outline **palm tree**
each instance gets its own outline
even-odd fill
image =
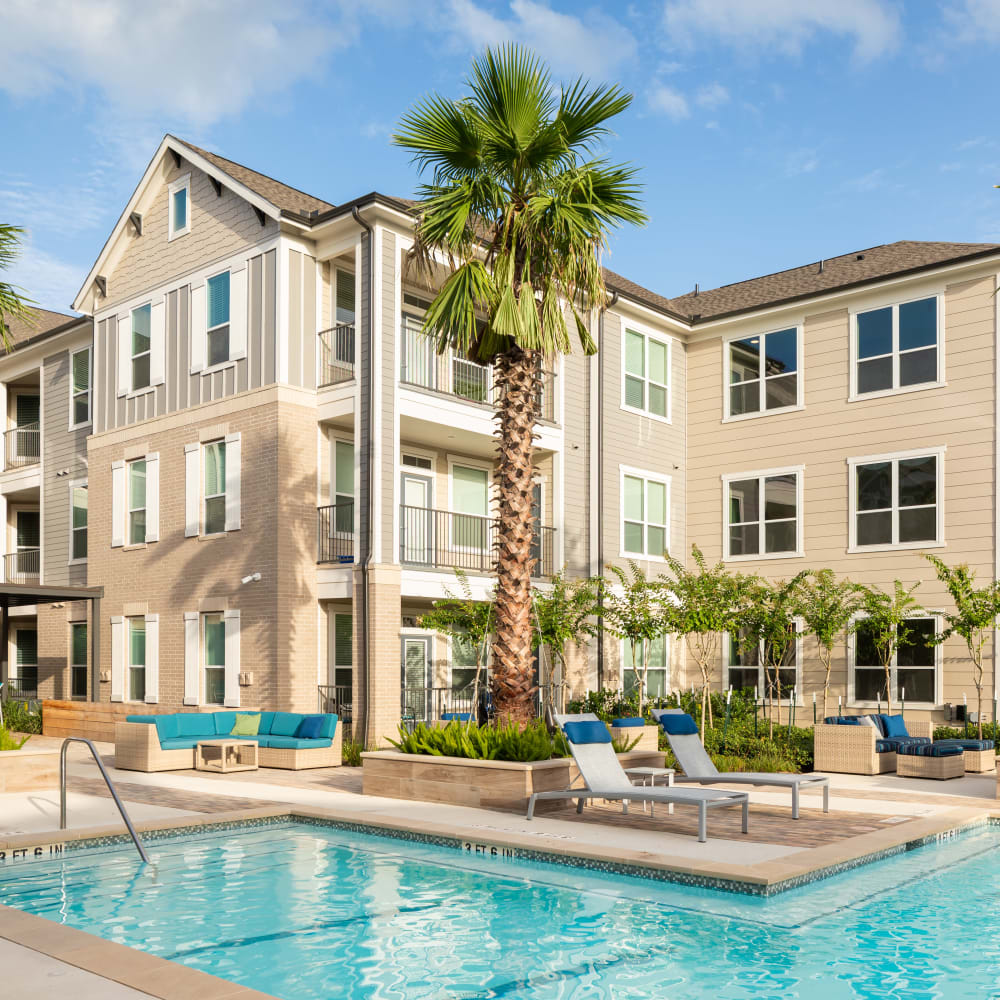
[[[0,344],[5,351],[10,351],[12,346],[9,323],[9,319],[19,319],[30,322],[33,316],[32,301],[24,296],[18,287],[0,280]],[[23,229],[9,224],[0,224],[0,272],[7,270],[19,254],[21,237],[25,234]]]
[[[623,223],[644,223],[634,167],[612,164],[596,156],[595,148],[609,134],[608,121],[628,108],[632,97],[617,86],[592,87],[582,79],[556,90],[544,65],[523,47],[507,46],[486,52],[473,63],[465,97],[452,100],[434,94],[422,99],[402,118],[393,142],[412,151],[418,171],[430,177],[421,187],[413,257],[429,271],[433,257],[448,259],[450,272],[427,311],[423,328],[441,354],[451,350],[494,368],[498,420],[495,483],[498,500],[496,624],[494,642],[495,703],[503,716],[524,721],[530,717],[533,690],[531,592],[533,524],[532,506],[533,434],[539,416],[543,360],[571,351],[570,315],[584,353],[597,351],[588,327],[591,311],[607,301],[600,260],[610,230]]]

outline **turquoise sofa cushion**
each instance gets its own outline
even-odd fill
[[[269,735],[294,737],[298,727],[304,716],[297,713],[275,712],[269,731]]]
[[[267,746],[271,748],[280,749],[299,749],[322,748],[329,747],[333,744],[331,739],[308,739],[284,736],[269,736]]]
[[[178,715],[174,714],[168,714],[166,715],[156,715],[154,724],[157,730],[157,735],[162,745],[164,740],[179,737],[178,724]]]
[[[236,711],[213,712],[213,717],[216,735],[229,735],[235,723]]]
[[[260,715],[260,720],[257,733],[266,735],[270,733],[270,729],[275,713],[272,711],[263,711],[259,713]]]
[[[131,723],[155,724],[157,716],[153,715],[127,715],[125,721]]]
[[[181,736],[160,740],[161,749],[167,750],[182,749],[193,749],[196,745],[199,738],[194,736]]]
[[[214,713],[180,713],[174,717],[177,719],[177,736],[213,737],[217,735],[215,726]]]

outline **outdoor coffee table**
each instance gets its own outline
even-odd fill
[[[197,770],[225,773],[258,769],[258,745],[256,741],[218,739],[201,741],[196,744],[195,766]]]
[[[666,778],[665,784],[669,787],[673,787],[674,783],[675,768],[639,767],[625,769],[625,774],[631,778],[638,778],[642,779],[640,783],[642,787],[654,787],[658,778]],[[668,804],[668,814],[672,815],[674,811],[673,804]],[[655,815],[653,803],[649,803],[651,815]]]

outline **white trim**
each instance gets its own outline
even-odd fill
[[[73,558],[73,538],[74,534],[73,515],[73,500],[74,490],[81,487],[88,490],[88,507],[87,542],[88,556],[90,547],[89,526],[89,492],[87,479],[77,479],[68,481],[69,501],[69,511],[68,526],[69,536],[68,559],[67,564],[71,566],[76,565],[87,565],[88,557],[78,558]]]
[[[196,706],[201,703],[200,672],[200,612],[184,612],[184,684],[183,705],[188,706]]]
[[[382,360],[383,351],[382,282],[382,259],[383,227],[376,222],[369,237],[370,241],[372,272],[370,276],[370,326],[372,333],[369,377],[371,381],[370,392],[372,411],[369,416],[373,444],[369,460],[373,473],[371,480],[372,496],[370,509],[375,512],[375,521],[368,527],[373,537],[372,549],[373,560],[377,565],[383,562],[382,471],[384,456],[384,442],[382,436],[382,389],[383,383]],[[393,384],[398,383],[398,372],[393,372]],[[394,441],[394,452],[398,451],[398,444]]]
[[[94,407],[94,381],[93,360],[94,356],[93,345],[89,343],[81,347],[68,350],[69,361],[68,384],[69,408],[69,417],[68,430],[72,431],[92,426]],[[86,394],[88,399],[88,416],[86,420],[79,423],[74,423],[74,405],[78,396],[84,394],[74,392],[73,383],[73,360],[75,355],[84,351],[88,353],[88,389]]]
[[[240,689],[239,685],[241,614],[239,610],[230,609],[223,612],[223,619],[225,639],[225,673],[224,706],[230,708],[240,708]]]
[[[795,706],[801,708],[804,704],[802,680],[803,674],[803,655],[805,628],[803,619],[795,616],[794,623],[796,632],[795,647],[795,668],[796,680],[794,688],[796,693]],[[744,667],[731,664],[729,655],[731,646],[730,632],[721,632],[722,686],[724,693],[730,686],[729,669],[752,669],[752,666]],[[758,647],[758,674],[757,687],[766,704],[767,701],[767,681],[763,661],[762,650]],[[787,706],[792,703],[789,697],[778,698],[778,704]],[[790,669],[788,666],[779,669]]]
[[[226,475],[225,488],[225,532],[240,530],[242,525],[241,514],[241,484],[242,474],[241,467],[242,463],[241,454],[242,449],[241,434],[239,432],[226,435],[224,440],[225,448]]]
[[[180,176],[168,185],[167,211],[168,217],[168,242],[189,234],[191,230],[192,205],[191,200],[191,175],[190,170],[188,173]],[[180,228],[175,228],[174,210],[174,195],[182,189],[185,191],[185,225]]]
[[[645,495],[647,483],[651,481],[666,486],[666,521],[664,525],[667,553],[671,552],[672,504],[672,477],[669,475],[619,464],[619,489],[618,506],[620,558],[633,561],[665,562],[664,556],[660,555],[628,552],[625,547],[624,481],[626,476],[643,479],[644,485],[644,500],[643,543],[645,548],[647,542],[646,529],[651,522],[646,519],[645,506],[647,501]]]
[[[184,445],[185,462],[185,537],[196,537],[200,534],[201,518],[200,506],[201,484],[201,446],[198,442]]]
[[[120,703],[125,701],[125,669],[126,651],[125,620],[123,616],[111,616],[110,621],[111,664],[110,701]]]
[[[804,464],[771,469],[750,471],[730,474],[724,474],[720,477],[722,485],[722,551],[726,562],[754,562],[775,559],[803,558],[805,554],[804,545]],[[731,555],[729,547],[730,543],[729,520],[729,487],[732,482],[751,479],[756,479],[761,490],[765,479],[784,475],[796,475],[796,550],[771,553],[762,552],[742,555]],[[764,520],[765,502],[762,491],[759,495],[758,547],[763,550],[765,518]]]
[[[620,410],[668,424],[672,424],[672,370],[674,338],[641,323],[627,320],[620,316],[620,364],[621,368],[620,403]],[[644,397],[647,407],[642,409],[627,405],[625,385],[626,381],[626,347],[627,335],[630,331],[644,337]],[[649,342],[652,338],[666,347],[667,381],[665,386],[666,396],[665,415],[661,416],[648,410],[648,391],[650,383],[649,370]]]
[[[856,630],[850,630],[848,634],[846,663],[847,671],[845,700],[848,707],[857,708],[875,708],[879,703],[875,701],[859,701],[856,697],[855,675],[856,663]],[[934,667],[917,667],[904,669],[934,669],[934,702],[920,702],[907,698],[907,704],[913,707],[926,708],[935,708],[943,703],[943,644],[934,645]],[[908,619],[933,619],[935,634],[941,631],[942,615],[936,612],[926,610],[909,615]],[[890,667],[890,682],[893,688],[892,695],[893,703],[898,707],[900,703],[897,675],[896,655]],[[851,621],[856,622],[868,617],[865,613],[858,613]],[[884,674],[883,668],[879,665],[861,668],[878,670]]]
[[[146,649],[145,664],[145,703],[150,704],[156,704],[159,700],[159,614],[145,614],[145,645]]]
[[[112,510],[111,547],[122,547],[126,544],[127,524],[127,511],[128,497],[126,464],[124,460],[117,460],[112,463]]]
[[[726,423],[754,419],[802,410],[805,408],[804,343],[804,319],[755,334],[749,333],[730,334],[722,339],[723,417],[722,422]],[[731,401],[731,358],[730,345],[735,342],[749,339],[754,336],[765,338],[769,335],[784,332],[793,328],[796,332],[796,403],[785,407],[766,409],[766,380],[784,376],[758,376],[758,382],[761,392],[759,401],[761,405],[760,409],[742,414],[733,415],[730,411]],[[765,353],[761,351],[761,365]]]
[[[847,458],[849,505],[849,528],[847,553],[852,554],[871,552],[939,548],[946,546],[944,512],[945,454],[948,448],[944,445],[934,447]],[[857,541],[857,466],[862,465],[887,462],[892,464],[891,479],[891,508],[892,538],[898,538],[898,519],[899,515],[898,492],[898,462],[903,459],[934,457],[936,461],[935,503],[936,511],[936,536],[934,540],[882,543],[874,545],[859,545]]]

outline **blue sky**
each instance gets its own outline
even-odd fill
[[[177,0],[146,12],[131,0],[0,0],[6,64],[0,80],[0,124],[7,146],[0,173],[0,221],[24,225],[31,238],[12,276],[44,306],[65,311],[164,133],[169,131],[335,203],[369,191],[409,195],[416,179],[406,155],[388,142],[391,127],[414,100],[430,90],[457,97],[470,59],[486,45],[512,40],[530,45],[550,63],[556,78],[620,82],[636,96],[632,108],[618,120],[608,154],[641,165],[650,224],[614,236],[608,266],[665,295],[714,286],[898,239],[1000,241],[1000,132],[997,128],[996,67],[1000,51],[1000,0],[946,0],[942,3],[887,0],[667,0],[632,4],[515,0],[316,2],[309,0]]]

